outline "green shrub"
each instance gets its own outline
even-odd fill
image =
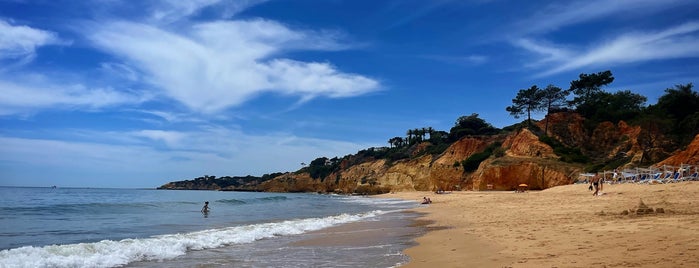
[[[493,152],[493,154],[496,158],[503,157],[505,154],[505,149],[501,147],[496,148]]]
[[[490,156],[492,152],[488,151],[484,151],[484,152],[477,153],[472,155],[461,163],[463,167],[465,172],[471,172],[476,170],[482,161],[486,160]]]
[[[574,148],[568,147],[564,145],[554,138],[549,136],[542,136],[538,138],[541,142],[545,143],[553,148],[555,154],[559,156],[561,161],[572,163],[587,163],[590,161],[588,157],[583,154],[579,148]]]
[[[462,161],[461,164],[464,168],[464,172],[471,172],[477,169],[481,162],[485,160],[491,156],[495,150],[500,149],[502,144],[499,142],[494,142],[484,149],[484,151],[474,154],[465,160]]]

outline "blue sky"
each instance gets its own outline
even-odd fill
[[[500,128],[520,121],[509,116],[505,110],[519,89],[552,84],[565,88],[580,74],[611,70],[617,79],[605,91],[630,90],[648,97],[650,105],[674,84],[697,83],[699,70],[699,3],[691,0],[533,1],[464,0],[460,1],[269,0],[124,1],[108,0],[78,1],[46,1],[0,0],[0,185],[115,187],[155,187],[169,181],[208,175],[259,175],[275,172],[294,171],[317,157],[340,157],[372,146],[387,146],[389,138],[404,135],[408,129],[426,127],[448,131],[459,116],[475,113]]]

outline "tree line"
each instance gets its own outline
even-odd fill
[[[526,122],[501,129],[495,127],[481,118],[475,113],[457,118],[453,127],[447,132],[428,127],[408,129],[405,137],[396,136],[387,140],[389,147],[371,148],[360,151],[354,155],[330,159],[323,157],[313,160],[308,166],[303,162],[301,171],[309,171],[313,178],[323,178],[340,168],[340,163],[346,161],[348,165],[361,162],[369,158],[394,161],[424,154],[440,154],[452,143],[466,136],[487,136],[494,135],[520,127],[532,128],[531,113],[542,112],[548,114],[564,111],[576,112],[585,118],[585,124],[591,131],[599,123],[605,121],[617,122],[623,120],[634,125],[640,125],[642,129],[638,142],[646,150],[651,150],[661,136],[668,136],[676,142],[667,145],[675,148],[688,144],[695,135],[699,133],[699,94],[694,91],[691,83],[666,89],[664,95],[660,97],[657,104],[646,106],[647,97],[625,90],[612,93],[602,90],[615,80],[610,70],[588,74],[580,74],[577,79],[570,82],[570,86],[566,89],[550,84],[543,88],[536,85],[518,91],[516,96],[512,100],[512,105],[504,109],[517,119],[526,115]],[[553,147],[557,154],[562,155],[563,161],[584,163],[589,161],[579,148],[570,148],[547,136],[549,129],[548,120],[544,124],[542,140]],[[414,145],[429,141],[429,146],[416,153]],[[466,158],[465,166],[470,167],[479,163],[481,159],[475,159],[469,163]],[[499,153],[494,150],[485,150],[482,154]]]
[[[628,90],[622,90],[612,93],[604,91],[603,87],[608,85],[615,80],[611,70],[588,74],[583,73],[579,75],[578,79],[571,81],[569,88],[565,90],[555,85],[549,85],[545,88],[540,88],[536,85],[518,91],[516,96],[512,100],[512,105],[504,109],[516,118],[527,115],[527,126],[531,127],[531,112],[545,111],[547,115],[554,112],[564,110],[571,110],[578,113],[586,119],[586,125],[592,130],[598,124],[605,121],[616,122],[623,120],[635,125],[640,125],[642,130],[639,140],[640,144],[650,150],[661,136],[669,137],[672,142],[667,147],[681,147],[689,143],[699,132],[699,94],[693,90],[693,83],[676,85],[672,88],[667,88],[656,104],[646,105],[646,97]],[[548,134],[548,121],[545,122],[544,135]],[[568,99],[569,95],[573,95],[572,99]]]

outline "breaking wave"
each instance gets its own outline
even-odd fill
[[[345,214],[320,218],[311,218],[245,225],[179,234],[171,234],[155,236],[146,238],[126,239],[117,241],[107,240],[91,243],[85,243],[36,247],[29,246],[0,251],[0,267],[109,267],[120,266],[137,261],[160,260],[171,259],[184,254],[188,251],[216,248],[234,244],[250,243],[262,239],[277,236],[294,235],[325,228],[336,225],[362,220],[386,213],[385,211],[376,210],[371,212],[351,215]]]

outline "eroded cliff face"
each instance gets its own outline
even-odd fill
[[[587,141],[587,133],[584,128],[583,124],[585,120],[583,117],[576,113],[570,112],[560,112],[547,115],[545,119],[534,123],[541,129],[547,131],[546,135],[550,136],[555,138],[565,145],[573,147],[577,147],[583,144]],[[547,123],[548,125],[548,129],[546,129]]]
[[[505,156],[497,158],[491,158],[481,163],[479,169],[469,175],[463,188],[473,190],[515,190],[519,184],[527,184],[529,189],[543,189],[558,185],[568,184],[572,182],[581,168],[576,165],[559,162],[552,148],[543,142],[527,128],[507,136],[502,145],[505,150]]]
[[[521,129],[504,135],[475,137],[466,137],[454,143],[440,155],[425,155],[418,157],[419,153],[429,147],[429,143],[417,144],[411,152],[412,158],[393,162],[382,159],[359,163],[343,162],[340,166],[340,170],[331,174],[322,180],[311,178],[308,173],[294,174],[290,173],[263,183],[260,188],[265,191],[298,192],[327,192],[352,193],[363,187],[392,191],[481,190],[515,190],[519,184],[527,184],[529,189],[543,189],[574,182],[583,170],[583,165],[561,162],[553,147],[540,141],[538,135],[527,129]],[[669,155],[661,149],[667,140],[637,126],[630,126],[622,121],[616,124],[609,122],[600,123],[592,129],[586,129],[583,118],[576,113],[562,112],[549,115],[546,119],[534,123],[541,129],[542,135],[548,122],[547,134],[566,147],[581,149],[587,156],[597,159],[603,159],[607,162],[622,161],[629,167],[643,166],[641,161],[660,160],[662,155]],[[699,134],[684,151],[678,152],[658,164],[676,165],[691,163],[699,163]],[[501,146],[473,172],[465,172],[460,163],[473,155],[484,151],[487,147],[496,142],[501,142]]]
[[[502,145],[506,149],[506,155],[513,157],[526,157],[549,158],[557,158],[552,148],[548,145],[539,141],[539,138],[527,129],[523,129],[512,135],[508,135]]]
[[[642,166],[663,160],[670,153],[663,150],[669,139],[656,133],[651,129],[644,129],[640,126],[631,126],[622,120],[616,124],[609,122],[603,122],[596,125],[594,129],[586,129],[583,117],[575,113],[567,112],[549,114],[544,120],[535,123],[538,127],[544,130],[548,119],[548,128],[547,135],[552,137],[569,147],[581,149],[587,156],[599,159],[617,159],[622,158],[626,159],[626,166]]]
[[[310,177],[309,173],[301,173],[297,174],[293,173],[288,173],[262,183],[259,187],[260,191],[275,192],[325,192],[321,182]]]
[[[262,190],[269,191],[298,192],[303,191],[352,193],[361,187],[380,187],[393,191],[477,190],[513,190],[521,183],[526,183],[533,189],[541,189],[570,183],[576,178],[580,168],[575,165],[558,162],[552,148],[546,144],[539,141],[538,137],[526,129],[503,136],[475,137],[464,138],[454,143],[439,156],[426,155],[413,159],[387,163],[384,159],[366,162],[352,166],[342,165],[343,169],[326,177],[323,181],[311,178],[307,173],[297,174],[288,174],[263,183]],[[481,152],[493,142],[501,142],[505,156],[491,158],[483,162],[475,172],[465,173],[459,163],[476,153]]]
[[[563,185],[572,183],[582,169],[578,166],[571,164],[562,163],[551,159],[537,158],[538,159],[506,156],[501,158],[489,159],[483,162],[478,170],[471,174],[464,188],[470,190],[515,190],[519,184],[527,184],[529,189],[544,189],[559,185]]]
[[[666,159],[658,163],[656,166],[669,165],[678,166],[682,164],[699,164],[699,135],[696,135],[692,142],[688,145],[686,149],[678,152]]]

